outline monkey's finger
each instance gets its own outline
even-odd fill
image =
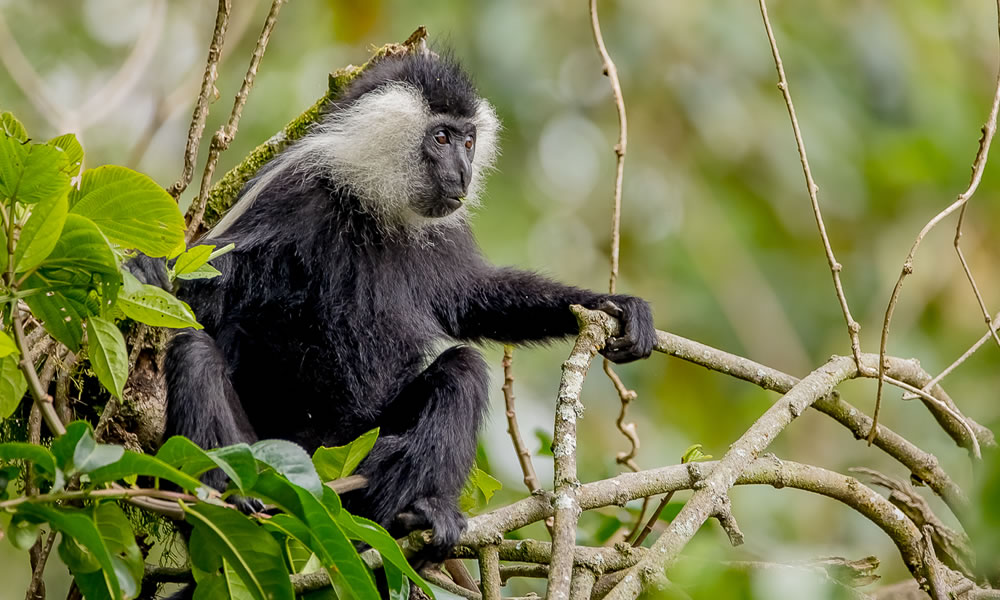
[[[617,319],[621,319],[624,315],[623,309],[611,300],[604,300],[598,305],[598,309]]]
[[[635,341],[631,338],[626,336],[620,337],[610,338],[605,342],[605,351],[620,351],[629,348],[634,345]]]
[[[398,514],[395,519],[396,525],[407,531],[430,528],[431,524],[425,515],[413,512],[407,511]]]
[[[602,355],[610,361],[618,364],[632,362],[642,357],[633,350],[629,349],[627,350],[602,351]]]

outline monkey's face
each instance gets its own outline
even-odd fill
[[[422,141],[421,150],[427,181],[424,191],[412,199],[411,208],[420,215],[429,218],[440,218],[448,216],[461,207],[467,195],[474,176],[474,160],[476,148],[476,125],[469,120],[443,117],[433,121],[427,128]]]

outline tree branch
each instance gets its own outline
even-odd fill
[[[552,538],[553,542],[553,555],[550,569],[546,599],[551,600],[568,600],[572,575],[572,554],[569,550],[574,547],[580,507],[576,498],[576,489],[579,484],[576,467],[576,420],[581,417],[584,408],[579,399],[584,379],[592,361],[609,336],[615,335],[619,329],[618,322],[602,311],[590,311],[578,305],[570,308],[577,317],[579,333],[569,358],[563,363],[562,372],[556,407],[553,437],[555,509]]]
[[[216,132],[212,138],[198,196],[189,208],[186,215],[188,225],[186,238],[189,243],[198,231],[203,218],[212,180],[219,156],[227,149],[236,134],[242,111],[254,82],[259,64],[264,54],[272,31],[275,25],[281,8],[286,0],[273,0],[261,32],[258,39],[242,84],[236,95],[230,116],[226,124]]]
[[[216,95],[215,82],[218,77],[218,66],[220,61],[232,6],[232,0],[219,0],[214,31],[210,44],[200,91],[194,108],[186,144],[182,172],[177,182],[170,186],[167,191],[177,201],[192,180],[199,147],[202,139],[206,121],[209,113],[209,105]]]

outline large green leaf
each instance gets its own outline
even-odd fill
[[[248,444],[238,444],[207,451],[202,449],[186,438],[179,436],[173,436],[164,443],[156,455],[157,459],[180,470],[188,476],[195,477],[215,468],[221,468],[241,491],[250,490],[257,479],[257,465],[250,448]]]
[[[126,248],[135,248],[149,256],[156,257],[164,256],[184,241],[184,219],[174,199],[149,177],[124,167],[107,165],[83,172],[80,190],[74,190],[70,196],[71,213],[90,217],[109,239]]]
[[[89,553],[99,566],[103,574],[101,582],[104,591],[111,598],[121,598],[121,591],[112,556],[92,516],[83,511],[64,508],[56,508],[41,504],[25,503],[18,506],[18,512],[50,524],[53,529],[62,533],[65,539],[70,538]],[[74,565],[69,565],[72,571]]]
[[[352,515],[345,510],[341,510],[336,517],[337,522],[348,536],[352,539],[362,541],[378,551],[386,565],[391,565],[402,575],[416,583],[427,595],[434,599],[434,594],[430,587],[418,574],[412,567],[395,540],[383,527],[373,521],[356,515]],[[323,496],[337,496],[331,489]],[[396,585],[397,589],[402,587],[401,583]]]
[[[116,398],[120,398],[128,375],[128,363],[129,357],[124,338],[118,328],[113,322],[97,317],[90,317],[87,321],[88,349],[88,355],[91,365],[99,380]]]
[[[54,138],[48,141],[47,145],[57,148],[65,153],[67,162],[64,172],[71,177],[75,177],[79,172],[83,162],[84,153],[83,149],[76,137],[75,134],[69,133]]]
[[[16,344],[12,338],[4,331],[0,331],[0,358],[19,352],[18,351]]]
[[[0,460],[4,461],[23,460],[32,463],[35,467],[51,475],[55,474],[57,470],[56,460],[51,451],[43,446],[22,442],[9,442],[5,443],[0,443]]]
[[[288,573],[284,566],[281,549],[276,540],[264,529],[238,511],[202,503],[192,505],[185,505],[186,519],[199,533],[201,541],[226,561],[235,571],[254,599],[261,600],[294,600],[295,596]]]
[[[354,546],[340,527],[328,508],[309,491],[291,483],[269,469],[259,474],[253,492],[293,516],[280,519],[281,514],[269,520],[269,524],[278,527],[305,545],[317,555],[329,573],[333,584],[342,600],[353,598],[360,600],[375,600],[379,598],[371,573],[361,560]]]
[[[330,481],[349,476],[371,450],[379,435],[379,429],[376,428],[363,434],[355,440],[343,446],[331,447],[320,447],[313,453],[312,461],[322,481]]]
[[[34,206],[26,223],[21,230],[15,250],[14,259],[16,267],[16,272],[20,273],[28,270],[40,264],[55,249],[67,217],[68,209],[68,201],[66,193],[50,197]]]
[[[183,328],[192,327],[196,329],[202,329],[201,325],[197,323],[194,313],[188,305],[171,294],[156,286],[143,284],[139,291],[120,295],[118,299],[118,306],[126,316],[134,320],[153,326],[175,328]]]
[[[97,484],[113,481],[136,475],[155,477],[169,481],[189,491],[193,492],[205,486],[200,480],[174,467],[157,457],[126,450],[120,459],[91,471],[89,476],[92,483]]]
[[[68,474],[87,473],[114,463],[120,460],[124,454],[124,447],[116,445],[99,444],[94,437],[91,425],[87,422],[82,420],[73,422],[66,426],[66,433],[54,440],[52,444],[52,452],[62,470]]]
[[[26,287],[40,290],[40,292],[26,297],[25,301],[36,318],[40,319],[47,332],[70,349],[75,351],[79,349],[83,339],[83,322],[89,315],[98,313],[100,309],[99,303],[86,286],[92,282],[92,278],[74,272],[64,272],[50,276],[43,276],[36,273],[28,277],[25,282]]]
[[[270,466],[294,484],[307,490],[318,498],[322,496],[324,487],[310,458],[303,448],[295,443],[284,440],[270,439],[257,442],[251,448],[256,459]]]
[[[27,389],[27,382],[19,366],[19,356],[15,354],[10,354],[0,359],[0,420],[7,418],[16,410]]]
[[[95,522],[111,557],[115,573],[125,598],[137,597],[144,572],[143,557],[135,540],[135,536],[129,523],[123,512],[115,503],[106,502],[97,506],[93,511]],[[87,600],[102,598],[108,598],[103,583],[103,572],[89,572],[75,573],[75,579]]]
[[[99,313],[100,307],[94,292],[119,284],[121,280],[117,259],[107,241],[95,224],[85,217],[69,213],[55,247],[23,284],[24,289],[40,291],[26,297],[25,301],[34,314],[41,320],[50,334],[73,350],[77,350],[82,339],[83,319]],[[114,298],[104,298],[110,303]]]
[[[0,146],[0,195],[28,204],[36,203],[67,192],[70,188],[70,178],[64,171],[67,164],[66,154],[57,148],[41,144],[25,144],[14,138],[4,137]]]

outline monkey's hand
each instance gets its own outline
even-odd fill
[[[601,301],[596,308],[620,320],[622,336],[609,338],[601,352],[604,357],[616,363],[625,363],[649,357],[655,344],[656,334],[650,307],[647,302],[637,297],[616,294]]]
[[[443,562],[450,554],[466,525],[466,518],[456,507],[454,502],[435,497],[425,497],[417,500],[397,516],[394,530],[411,531],[421,529],[431,529],[433,533],[431,542],[420,551],[415,558],[420,562],[437,563]]]

